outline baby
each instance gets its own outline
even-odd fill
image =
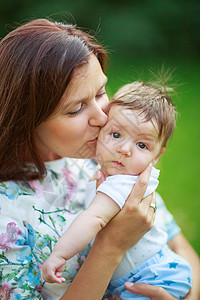
[[[161,156],[165,151],[165,147],[175,128],[175,108],[170,97],[155,86],[139,82],[134,82],[119,89],[109,104],[108,123],[101,129],[97,144],[96,156],[106,179],[95,192],[95,182],[91,182],[88,189],[87,203],[89,207],[77,217],[55,246],[52,253],[43,266],[43,280],[60,283],[66,280],[61,276],[65,268],[65,261],[72,257],[89,244],[100,230],[118,213],[125,203],[140,173],[150,165],[155,166]],[[191,287],[191,270],[189,264],[182,258],[170,250],[167,245],[167,233],[160,229],[156,220],[153,228],[133,247],[127,251],[112,277],[108,290],[109,294],[118,294],[123,299],[148,299],[148,298],[132,294],[123,286],[126,281],[137,283],[147,283],[165,288],[173,296],[180,299],[185,297]],[[147,189],[144,197],[153,192],[158,186],[159,171],[153,167]],[[156,207],[153,203],[149,206],[156,211]]]

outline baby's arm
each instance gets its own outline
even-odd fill
[[[88,245],[102,228],[119,212],[120,208],[111,198],[104,194],[99,191],[91,204],[88,209],[83,212],[75,219],[67,230],[63,235],[58,241],[55,246],[52,253],[43,266],[43,277],[45,281],[52,282],[56,282],[60,283],[64,281],[64,278],[61,277],[63,271],[65,267],[65,261],[72,257]]]
[[[115,216],[120,209],[119,207],[111,198],[100,192],[99,191],[91,204],[88,209],[81,213],[72,223],[68,229],[59,240],[55,247],[53,251],[57,253],[57,255],[62,257],[66,260],[72,257],[89,244],[100,230],[109,222],[111,218]]]

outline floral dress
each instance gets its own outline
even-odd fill
[[[66,267],[63,275],[67,282],[60,284],[50,284],[42,280],[41,267],[51,252],[55,244],[59,238],[69,226],[77,215],[84,209],[85,193],[87,184],[89,180],[94,174],[96,170],[96,166],[92,160],[62,158],[62,159],[46,163],[47,175],[43,180],[38,180],[26,182],[14,182],[10,181],[0,183],[0,299],[38,299],[53,300],[60,299],[72,281],[85,259],[90,247],[89,246],[66,262]],[[162,212],[161,222],[168,232],[171,240],[179,231],[178,227],[160,199],[160,208]]]
[[[83,208],[85,189],[88,181],[93,175],[96,169],[95,164],[90,160],[79,160],[65,158],[52,162],[46,163],[47,175],[43,181],[38,180],[30,182],[13,182],[11,181],[0,183],[0,299],[59,299],[75,276],[81,265],[84,261],[89,248],[88,247],[67,261],[64,275],[66,282],[62,284],[50,284],[43,282],[41,275],[41,267],[43,263],[47,258],[58,239],[69,226],[73,220]]]

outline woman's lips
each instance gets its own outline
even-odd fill
[[[121,162],[115,161],[113,161],[114,164],[119,167],[124,167],[124,166]]]

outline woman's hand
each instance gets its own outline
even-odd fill
[[[152,300],[174,300],[177,298],[175,298],[171,295],[164,289],[163,288],[141,283],[135,284],[128,282],[125,284],[126,289],[135,294],[143,295],[144,296],[148,297]]]
[[[129,282],[128,281],[125,285],[126,289],[135,294],[143,295],[143,296],[147,297],[152,300],[177,300],[177,298],[175,298],[171,295],[164,289],[163,288],[150,285],[146,284],[139,283],[137,284],[133,284]],[[122,299],[117,295],[114,295],[112,298],[112,300],[118,300]],[[183,299],[186,299],[190,300],[189,295],[185,298]]]
[[[133,284],[129,282],[128,281],[125,285],[126,289],[135,294],[137,294],[145,296],[152,300],[177,300],[177,298],[175,298],[171,295],[164,289],[163,288],[141,283],[137,284]],[[121,298],[117,295],[113,295],[111,299],[114,300],[121,300]],[[192,300],[196,300],[191,298],[190,297],[190,293],[188,293],[188,295],[183,299],[187,300],[191,299]]]
[[[120,251],[122,255],[131,247],[135,245],[141,238],[146,232],[150,230],[153,224],[155,217],[155,213],[154,209],[149,206],[151,202],[156,203],[155,194],[152,194],[147,197],[142,199],[147,187],[150,174],[151,170],[151,165],[145,171],[141,173],[134,187],[123,208],[107,225],[103,230],[102,229],[96,237],[101,238],[106,242],[108,247],[114,247],[113,252]],[[103,175],[100,178],[100,171],[98,174],[97,186],[104,180]]]

